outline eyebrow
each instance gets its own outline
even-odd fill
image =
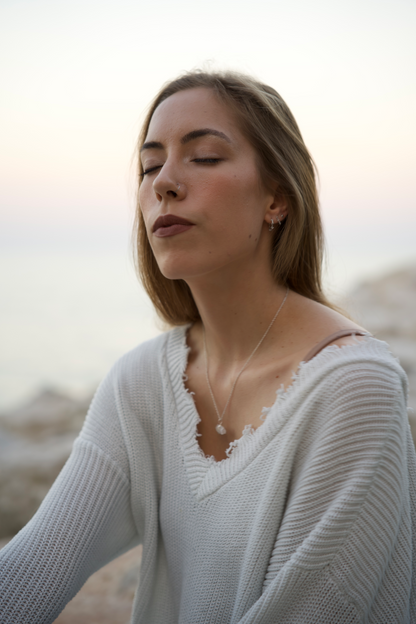
[[[202,137],[207,135],[211,135],[216,136],[230,143],[232,142],[227,135],[220,131],[214,129],[206,128],[195,130],[188,133],[181,139],[181,144],[185,144],[197,138]]]
[[[164,147],[162,143],[160,142],[155,141],[151,141],[149,142],[145,142],[142,146],[140,150],[140,152],[141,152],[147,149],[163,149]]]
[[[229,143],[231,143],[230,138],[224,133],[220,131],[214,129],[208,128],[204,128],[191,131],[182,137],[180,141],[183,145],[191,141],[204,136],[211,135],[218,137],[224,140]],[[150,141],[143,144],[139,152],[141,152],[147,149],[164,149],[163,143],[156,141]]]

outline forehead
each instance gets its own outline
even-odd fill
[[[146,140],[150,138],[153,140],[162,139],[162,134],[167,136],[178,133],[184,134],[190,130],[208,127],[222,131],[230,135],[230,138],[237,140],[241,136],[234,113],[230,109],[225,103],[221,101],[211,89],[205,88],[193,88],[176,93],[169,97],[158,106],[153,115],[150,122]]]

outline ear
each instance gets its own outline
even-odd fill
[[[278,189],[276,189],[274,195],[273,201],[271,203],[268,207],[265,214],[265,220],[268,225],[272,223],[273,218],[273,224],[277,224],[282,223],[287,216],[288,212],[288,202],[286,196]]]

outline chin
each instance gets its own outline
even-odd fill
[[[177,258],[175,260],[171,259],[162,261],[158,261],[159,269],[164,277],[168,279],[173,280],[185,279],[192,272],[189,260],[185,261],[182,258],[182,261]]]
[[[191,271],[189,267],[187,271],[185,268],[173,267],[163,267],[163,268],[159,266],[160,270],[162,274],[166,279],[173,280],[186,280],[190,278],[194,277],[194,271]]]
[[[206,276],[218,274],[231,265],[246,260],[247,252],[241,253],[241,249],[230,249],[229,245],[225,251],[220,244],[203,249],[201,244],[200,249],[188,249],[164,250],[163,253],[154,254],[160,271],[165,278],[172,280],[183,280],[187,281]]]
[[[186,258],[176,258],[158,262],[159,269],[164,277],[171,280],[187,280],[209,273],[217,268],[213,263],[197,262],[195,258],[192,261],[187,254]]]

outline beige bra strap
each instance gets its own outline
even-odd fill
[[[340,330],[330,335],[325,338],[310,350],[306,356],[303,361],[307,362],[317,355],[321,350],[327,346],[332,342],[339,338],[352,335],[367,336],[371,336],[371,334],[362,330],[350,329],[346,329],[344,330]]]

